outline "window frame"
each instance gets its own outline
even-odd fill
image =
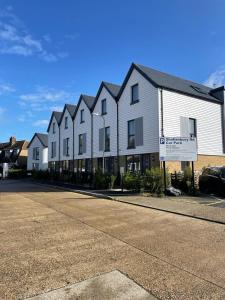
[[[189,129],[188,127],[189,133],[190,138],[197,138],[197,120],[194,118],[189,118],[189,124],[188,122]],[[191,126],[190,125],[190,121],[194,121],[194,133],[193,135],[190,131]]]
[[[131,99],[130,103],[131,105],[135,104],[139,102],[139,84],[137,83],[131,86]],[[133,92],[135,87],[136,89],[137,87],[137,92],[138,96],[137,94],[137,99],[134,99],[134,92]]]
[[[78,151],[78,155],[82,155],[83,153],[83,134],[79,134],[78,143],[78,148],[79,146]]]
[[[64,123],[64,129],[68,129],[68,116],[65,116]]]
[[[104,152],[110,152],[110,126],[106,126],[108,127],[105,127],[104,138],[105,139],[104,144]],[[108,139],[107,136],[107,131],[109,130],[108,135]]]
[[[127,122],[127,130],[128,144],[127,149],[134,149],[136,148],[135,141],[135,119],[133,119],[128,121]],[[132,123],[133,123],[134,133],[131,134],[130,131],[130,126],[128,126]],[[132,144],[130,141],[130,140],[133,136],[134,141]]]
[[[71,155],[69,153],[69,142],[70,138],[68,136],[66,139],[66,156],[67,156]]]
[[[84,123],[85,122],[84,117],[84,109],[81,109],[80,112],[80,123]]]
[[[56,133],[55,126],[55,122],[53,122],[52,133],[55,134]]]
[[[106,115],[107,113],[107,103],[106,99],[107,98],[101,100],[101,115]]]

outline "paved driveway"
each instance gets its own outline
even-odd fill
[[[155,296],[161,299],[225,299],[225,226],[131,205],[58,190],[24,182],[12,181],[0,182],[0,299],[23,299],[103,274],[114,270],[118,270],[143,287]]]

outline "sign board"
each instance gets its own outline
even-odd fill
[[[161,137],[159,141],[160,155],[160,161],[197,161],[197,145],[196,138],[182,137]]]

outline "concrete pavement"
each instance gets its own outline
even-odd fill
[[[225,299],[225,244],[224,225],[209,222],[118,202],[101,199],[33,184],[16,181],[0,183],[0,299],[22,299],[45,293],[55,289],[64,287],[116,270],[120,271],[157,298],[162,299]]]

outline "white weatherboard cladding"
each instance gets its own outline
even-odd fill
[[[141,154],[146,153],[153,153],[159,151],[159,126],[158,115],[159,117],[158,108],[158,92],[156,88],[148,81],[137,71],[134,69],[119,100],[119,155]],[[138,146],[134,149],[127,149],[128,134],[127,121],[138,118],[143,117],[143,146]],[[131,86],[137,83],[139,84],[139,102],[130,106],[131,98]]]
[[[54,161],[59,161],[59,129],[58,124],[54,116],[52,119],[52,120],[48,134],[48,150],[49,148],[48,155],[48,160],[49,162]],[[51,152],[52,142],[56,142],[56,155],[53,159],[51,156]],[[55,123],[55,132],[53,135],[53,123]]]
[[[39,163],[39,169],[42,170],[46,170],[48,167],[48,148],[43,146],[39,139],[36,135],[28,149],[28,159],[27,168],[28,170],[32,170],[33,168],[33,163]],[[35,148],[38,147],[39,149],[39,160],[33,160],[33,148]]]
[[[79,107],[74,120],[74,139],[75,159],[78,159],[91,158],[91,115],[90,111],[83,100],[80,103]],[[79,151],[79,134],[83,134],[86,133],[86,153],[81,154],[83,155],[78,155]],[[84,110],[84,122],[80,124],[80,112],[83,108]]]
[[[73,121],[70,114],[66,108],[60,126],[60,161],[67,160],[72,160],[73,158]],[[69,138],[69,156],[63,155],[63,140],[67,138]],[[66,130],[65,127],[65,117],[68,117],[68,127]]]
[[[106,89],[107,88],[103,87],[99,96],[98,100],[94,109],[93,113],[100,113],[101,115],[101,100],[106,99],[107,112],[108,113],[104,115],[105,121],[105,125],[106,127],[110,126],[110,151],[105,152],[105,157],[110,156],[116,156],[117,154],[117,105],[114,99]],[[93,157],[102,157],[102,151],[99,151],[99,129],[104,127],[103,126],[103,120],[101,116],[99,116],[93,115]]]
[[[193,118],[197,120],[197,134],[198,154],[213,155],[223,155],[222,130],[222,125],[221,114],[222,106],[219,104],[200,99],[185,95],[169,91],[163,90],[163,107],[164,129],[164,135],[169,137],[173,137],[180,136],[180,121],[181,117]]]

